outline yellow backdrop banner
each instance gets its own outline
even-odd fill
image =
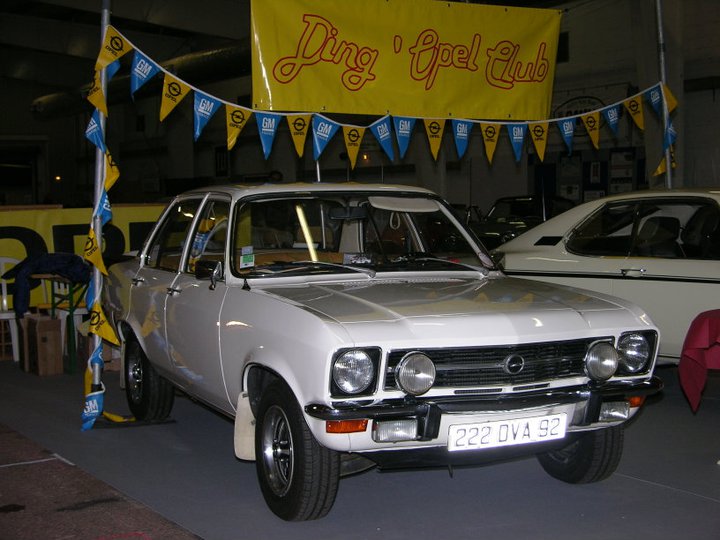
[[[254,108],[277,111],[329,112],[379,115],[540,120],[549,116],[561,15],[559,10],[508,7],[428,0],[366,0],[360,3],[341,0],[296,0],[292,2],[273,0],[253,0],[251,8],[253,48],[252,61]]]

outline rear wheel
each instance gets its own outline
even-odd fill
[[[340,474],[340,461],[338,453],[319,445],[307,426],[300,407],[290,389],[279,380],[267,387],[261,398],[257,415],[255,444],[256,448],[256,466],[259,483],[264,497],[270,509],[280,518],[290,521],[297,521],[317,519],[326,515],[332,507],[336,496]]]
[[[624,426],[619,426],[585,432],[574,435],[574,439],[565,447],[537,455],[538,460],[547,473],[560,480],[570,483],[591,483],[606,479],[615,471],[621,459],[624,439]]]
[[[157,373],[149,361],[137,340],[131,336],[125,346],[125,366],[124,371],[126,395],[130,410],[136,419],[153,422],[165,420],[170,414],[174,401],[174,388],[171,383]]]

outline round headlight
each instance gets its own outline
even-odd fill
[[[395,370],[395,379],[400,389],[411,395],[420,395],[428,391],[434,383],[436,372],[434,364],[430,358],[423,354],[418,352],[411,352],[404,356],[398,364]]]
[[[599,381],[604,381],[613,376],[617,369],[619,360],[617,351],[609,342],[599,342],[592,345],[589,349],[585,358],[585,362],[587,374],[594,380]]]
[[[345,352],[338,357],[335,361],[332,374],[333,380],[339,389],[348,394],[356,394],[366,390],[373,380],[374,376],[374,366],[370,357],[365,351],[359,350],[351,350]]]
[[[633,373],[639,372],[647,363],[650,357],[650,345],[644,336],[640,334],[626,334],[620,337],[618,344],[618,349],[621,367],[628,372]]]

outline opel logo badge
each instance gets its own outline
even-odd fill
[[[523,370],[525,365],[525,361],[523,357],[517,354],[511,354],[504,359],[503,364],[503,369],[507,374],[512,375],[517,375]]]

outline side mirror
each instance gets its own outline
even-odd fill
[[[214,290],[218,281],[224,279],[223,270],[223,262],[213,260],[201,259],[195,262],[195,277],[200,280],[211,279],[210,290]]]

